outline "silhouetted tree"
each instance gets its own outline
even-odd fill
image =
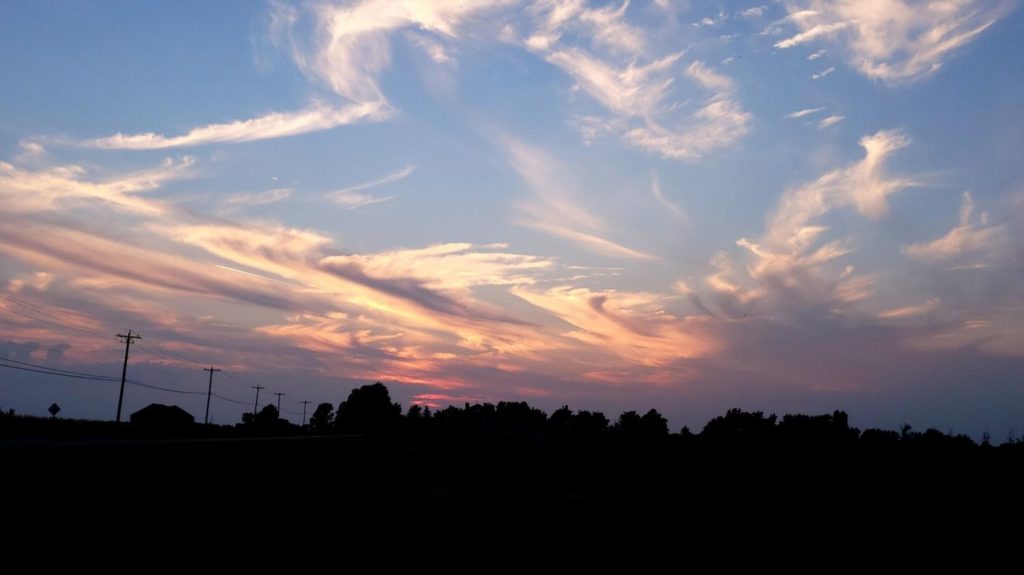
[[[531,407],[525,402],[503,402],[497,404],[494,414],[498,431],[503,434],[517,436],[542,434],[545,430],[547,419],[546,413],[539,409]]]
[[[580,410],[574,416],[571,423],[571,432],[574,437],[583,438],[596,438],[604,436],[609,431],[609,419],[601,412],[597,411],[593,412],[585,410]]]
[[[331,403],[325,402],[318,405],[309,422],[311,430],[319,432],[325,432],[333,429],[334,415],[334,409]]]
[[[840,411],[836,411],[831,414],[812,416],[799,414],[793,415],[785,415],[778,426],[778,433],[781,441],[788,445],[823,448],[836,448],[852,446],[857,440],[859,436],[859,430],[849,427],[847,413]]]
[[[724,443],[736,445],[762,445],[770,442],[774,437],[776,429],[776,418],[774,414],[767,417],[761,412],[745,412],[737,408],[729,409],[725,415],[714,418],[707,423],[701,433],[702,439],[716,443]]]
[[[898,447],[900,442],[900,435],[897,431],[874,429],[867,429],[860,435],[860,443],[867,448],[872,449],[892,449]]]
[[[418,404],[412,404],[406,414],[404,422],[404,426],[407,431],[417,434],[421,434],[432,431],[433,424],[431,411],[428,406],[422,406]]]
[[[555,437],[562,437],[566,436],[570,433],[572,424],[574,417],[572,410],[566,405],[564,405],[553,412],[548,419],[548,433]]]
[[[668,421],[656,409],[650,409],[645,415],[641,417],[640,424],[640,429],[642,436],[651,438],[658,437],[665,437],[669,434]]]
[[[387,387],[379,382],[370,385],[365,385],[352,390],[347,400],[339,405],[335,419],[336,426],[342,432],[366,432],[375,433],[393,431],[401,421],[401,405],[392,402]]]
[[[613,430],[622,437],[629,438],[639,437],[641,434],[641,416],[635,411],[630,410],[622,413],[614,425]]]
[[[285,433],[294,430],[297,426],[279,417],[279,413],[276,407],[272,404],[268,404],[258,412],[255,417],[249,412],[243,414],[242,419],[242,423],[244,427],[262,434],[269,433]]]

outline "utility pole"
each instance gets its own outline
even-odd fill
[[[306,409],[308,404],[312,402],[309,401],[303,401],[299,402],[303,405],[303,410],[302,427],[304,427],[306,423]]]
[[[126,380],[126,374],[128,359],[130,345],[136,340],[141,339],[141,336],[137,335],[132,335],[132,331],[129,329],[127,335],[119,333],[115,336],[122,339],[126,346],[123,367],[122,376],[117,411],[116,422],[120,423],[121,417],[124,388]]]
[[[212,366],[209,368],[205,368],[202,370],[210,372],[209,373],[208,396],[206,406],[206,411],[204,421],[204,425],[209,423],[209,414],[210,398],[212,394],[212,380],[214,372],[221,371],[221,369],[216,369]]]
[[[278,416],[280,417],[281,410],[280,409],[281,397],[287,394],[280,392],[276,392],[273,394],[277,396],[277,404]]]
[[[253,422],[255,422],[256,414],[257,414],[258,400],[260,390],[265,389],[265,386],[257,385],[251,387],[256,390],[256,398],[254,406],[253,417]]]

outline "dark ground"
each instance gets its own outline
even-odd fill
[[[661,442],[654,444],[605,443],[585,445],[496,438],[415,440],[352,436],[245,439],[95,439],[66,443],[56,439],[0,441],[0,480],[7,516],[75,511],[115,513],[130,522],[164,521],[204,513],[271,517],[283,509],[298,517],[371,521],[387,518],[448,515],[478,522],[562,523],[581,526],[629,521],[639,525],[675,519],[734,527],[772,520],[812,521],[817,523],[872,524],[900,518],[947,520],[951,517],[1016,521],[1022,509],[1020,453],[992,448],[958,451],[896,450],[831,452],[728,447],[712,450]]]

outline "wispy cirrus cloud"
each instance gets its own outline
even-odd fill
[[[904,247],[904,252],[912,258],[921,260],[942,261],[951,261],[972,257],[984,260],[987,252],[991,252],[1001,247],[1006,239],[1006,231],[1003,226],[989,225],[987,212],[980,213],[977,223],[972,223],[974,204],[972,195],[968,192],[964,192],[959,217],[959,224],[943,236],[929,242],[912,244]]]
[[[543,290],[521,286],[513,289],[512,293],[540,308],[547,310],[569,324],[572,328],[565,336],[638,366],[667,367],[680,360],[705,356],[717,350],[721,345],[708,331],[701,320],[676,316],[665,310],[676,296],[640,292],[594,291],[584,288],[561,286]],[[592,371],[599,372],[616,363],[604,358],[589,357]]]
[[[677,218],[683,221],[688,221],[689,219],[686,214],[681,208],[666,197],[662,191],[659,179],[656,177],[652,177],[651,188],[652,194],[657,202],[664,207]]]
[[[587,122],[579,124],[587,141],[603,133],[619,133],[626,144],[674,159],[697,160],[712,151],[735,145],[747,134],[752,117],[735,97],[733,81],[697,60],[680,71],[695,86],[702,103],[693,111],[680,101],[694,94],[682,95],[675,83],[685,51],[672,52],[651,59],[646,48],[650,43],[643,31],[627,22],[628,1],[617,8],[592,9],[582,2],[544,1],[530,7],[536,22],[533,32],[523,41],[523,45],[572,77],[577,87],[606,109],[612,116],[602,119],[590,115]],[[561,41],[564,35],[571,32],[577,38],[585,38],[589,46]]]
[[[363,193],[367,190],[396,183],[405,179],[414,173],[415,166],[408,164],[403,168],[378,179],[350,186],[327,194],[327,198],[341,206],[351,210],[392,200],[394,196],[379,196]]]
[[[820,72],[814,73],[810,76],[812,80],[817,80],[825,78],[831,74],[835,71],[835,67],[828,67]]]
[[[816,220],[837,208],[851,207],[872,220],[888,214],[887,196],[917,184],[913,179],[888,176],[884,164],[893,153],[907,145],[909,141],[900,131],[880,131],[859,140],[866,154],[863,159],[849,166],[828,172],[814,181],[786,192],[771,217],[764,235],[756,240],[741,238],[736,244],[750,253],[750,261],[743,271],[733,264],[727,253],[720,253],[712,262],[715,272],[706,278],[706,284],[732,309],[741,309],[752,302],[768,299],[775,313],[787,309],[803,313],[823,308],[827,310],[864,299],[872,293],[873,277],[856,275],[852,266],[836,267],[835,262],[853,250],[847,240],[822,240],[828,228]]]
[[[233,194],[223,201],[221,205],[222,209],[229,211],[235,210],[246,207],[264,205],[280,202],[291,197],[293,190],[289,188],[277,188],[265,191],[259,192]]]
[[[278,44],[288,49],[296,65],[310,78],[342,97],[353,102],[387,108],[387,99],[380,86],[380,76],[391,64],[390,32],[406,28],[416,28],[440,38],[457,38],[462,24],[488,11],[508,4],[508,0],[437,0],[423,3],[382,0],[364,0],[345,4],[309,4],[299,7],[277,3],[271,21],[270,30]],[[310,32],[303,25],[312,27]]]
[[[793,2],[786,5],[789,15],[785,20],[774,24],[776,30],[794,25],[800,32],[775,43],[776,48],[784,49],[820,41],[828,41],[838,45],[852,66],[867,77],[891,83],[920,79],[938,70],[947,58],[972,41],[1008,12],[1013,4],[996,0],[964,0],[948,1],[881,0],[877,2],[864,2],[856,0],[811,0]]]
[[[845,116],[839,115],[831,115],[819,121],[818,127],[823,130],[839,124],[844,120],[845,120]]]
[[[809,108],[803,109],[787,114],[786,117],[792,119],[797,119],[805,117],[811,115],[816,114],[824,110],[824,107],[819,107],[815,108]]]
[[[888,310],[878,313],[878,319],[899,319],[913,317],[923,315],[935,310],[941,305],[941,298],[935,297],[922,304],[907,306]]]
[[[238,143],[293,136],[329,129],[362,121],[379,121],[390,116],[390,109],[375,103],[361,103],[339,107],[334,107],[324,104],[317,104],[295,112],[277,112],[245,120],[208,125],[195,128],[180,136],[167,136],[155,133],[127,134],[118,133],[110,136],[80,142],[79,145],[90,148],[113,150],[154,150],[205,145],[219,143]]]
[[[568,169],[540,149],[509,138],[506,142],[510,164],[533,191],[533,197],[519,205],[520,212],[525,215],[516,222],[571,241],[586,248],[592,252],[608,256],[635,259],[655,259],[653,255],[625,246],[603,237],[606,230],[604,222],[584,207],[568,175]]]

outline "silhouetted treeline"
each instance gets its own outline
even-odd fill
[[[403,416],[400,405],[392,401],[386,386],[379,382],[354,389],[336,411],[330,403],[319,404],[310,420],[309,429],[317,434],[346,434],[397,435],[419,438],[454,437],[500,437],[559,442],[597,442],[604,441],[678,444],[704,447],[752,449],[771,448],[795,448],[828,450],[856,448],[895,449],[909,446],[930,449],[965,449],[990,447],[987,438],[980,445],[969,437],[930,429],[918,433],[906,425],[898,432],[875,429],[860,430],[849,425],[847,413],[841,411],[820,415],[789,414],[782,417],[734,409],[709,421],[697,435],[684,426],[678,433],[670,433],[667,420],[654,408],[646,412],[626,411],[613,421],[600,411],[574,410],[564,405],[550,415],[524,402],[508,401],[450,406],[435,411],[414,403]],[[1008,439],[1004,447],[1024,446],[1024,441]]]

